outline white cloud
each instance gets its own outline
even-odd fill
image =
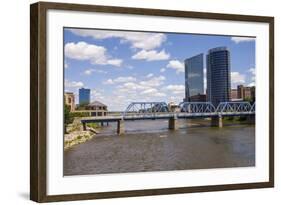
[[[76,43],[72,42],[71,43],[67,43],[64,48],[65,53],[66,57],[73,59],[80,60],[91,60],[89,61],[93,64],[106,65],[111,65],[119,67],[124,62],[120,59],[112,59],[108,56],[106,47],[98,46],[93,44],[89,44],[85,42],[80,42]]]
[[[167,66],[169,68],[175,69],[177,74],[181,72],[184,72],[184,63],[181,62],[177,60],[173,60],[169,61],[169,62]]]
[[[123,79],[119,78],[112,79],[108,79],[107,82],[115,85],[116,91],[108,96],[102,95],[104,98],[102,102],[109,105],[111,110],[124,110],[131,102],[142,101],[166,101],[166,96],[169,96],[171,92],[169,90],[169,94],[165,92],[166,90],[162,89],[162,85],[163,85],[165,81],[165,77],[160,75],[161,76],[152,76],[148,79],[145,75],[141,80],[136,79],[132,79],[132,81],[125,81],[123,76]],[[116,81],[121,82],[116,84]]]
[[[154,76],[154,74],[152,73],[150,73],[145,76],[148,78],[150,78]]]
[[[86,69],[84,72],[85,75],[90,75],[95,72],[96,73],[101,73],[106,74],[107,72],[107,71],[95,69],[93,69],[89,68],[91,69]]]
[[[166,35],[161,33],[134,32],[118,31],[97,30],[89,29],[69,29],[71,32],[75,34],[80,36],[87,37],[89,36],[96,39],[98,39],[119,38],[121,43],[130,43],[132,48],[135,48],[149,50],[154,49],[161,46],[162,43],[166,41]]]
[[[91,101],[96,101],[94,100],[102,101],[106,98],[103,96],[103,90],[101,90],[91,89]]]
[[[91,75],[93,71],[92,69],[88,69],[84,71],[84,74],[87,75]]]
[[[136,81],[136,78],[131,76],[126,76],[128,77],[120,77],[113,79],[109,79],[102,83],[105,84],[111,84],[120,83],[131,82]]]
[[[252,76],[251,75],[251,80],[254,81],[255,81],[256,75],[256,69],[255,68],[251,68],[247,71],[250,72]]]
[[[139,97],[139,95],[143,95],[146,94],[146,96],[156,97],[160,97],[165,95],[165,94],[158,91],[158,87],[164,83],[165,79],[165,77],[163,76],[159,76],[155,77],[151,77],[145,80],[132,82],[125,82],[122,84],[118,86],[118,93],[125,93],[126,95],[130,95],[134,97],[135,98]]]
[[[255,86],[256,76],[256,69],[252,67],[253,68],[251,68],[247,71],[251,73],[250,79],[251,81],[252,82],[247,85],[249,86]]]
[[[159,77],[154,77],[147,79],[149,80],[140,81],[139,84],[143,86],[148,86],[157,87],[161,85],[162,85],[166,78],[163,76],[157,76]]]
[[[68,63],[66,61],[64,64],[64,68],[67,69],[68,67]]]
[[[166,69],[165,68],[161,68],[160,71],[162,73],[166,71]]]
[[[70,81],[66,79],[65,82],[65,87],[68,88],[80,88],[84,86],[83,82],[79,81],[80,82],[74,81]]]
[[[141,92],[141,94],[147,94],[156,93],[159,91],[157,89],[153,88],[149,88]]]
[[[133,54],[132,59],[141,60],[151,61],[166,60],[170,58],[170,54],[166,53],[165,50],[160,50],[162,51],[158,52],[155,50],[148,50],[150,51],[144,50],[142,50],[140,51],[134,55]]]
[[[165,87],[165,89],[171,92],[172,92],[172,93],[177,95],[178,94],[184,94],[185,90],[185,86],[183,85],[169,85]]]
[[[108,79],[102,83],[104,84],[108,84],[109,85],[114,84],[114,81],[111,79]]]
[[[130,70],[132,70],[134,67],[131,65],[127,65],[126,67]]]
[[[252,82],[247,85],[248,86],[250,87],[255,86],[255,82]]]
[[[230,86],[234,87],[238,85],[236,84],[241,84],[245,83],[245,78],[247,77],[243,74],[238,73],[240,72],[231,72],[231,83],[232,85]]]
[[[243,37],[231,37],[231,40],[238,44],[238,43],[245,42],[255,41],[255,38]]]
[[[158,89],[152,88],[148,88],[141,92],[141,95],[143,95],[147,97],[165,97],[166,95],[165,93],[161,92],[158,91]]]

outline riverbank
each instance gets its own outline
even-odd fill
[[[93,123],[86,127],[86,130],[83,130],[83,127],[81,123],[80,124],[80,119],[75,119],[73,122],[66,127],[66,134],[64,134],[64,150],[66,150],[73,147],[74,146],[85,142],[93,138],[99,131],[98,132],[99,127],[98,125]]]

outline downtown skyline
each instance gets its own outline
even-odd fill
[[[74,92],[76,99],[76,103],[78,103],[78,89],[83,87],[91,89],[91,101],[97,100],[107,104],[110,110],[124,110],[129,103],[133,101],[150,101],[181,102],[185,96],[184,60],[195,55],[202,53],[206,55],[209,49],[214,47],[225,46],[231,51],[231,87],[233,88],[240,84],[248,86],[253,86],[255,82],[255,38],[206,35],[163,33],[131,32],[84,29],[64,29],[65,73],[65,92]],[[206,92],[206,61],[204,63],[204,92]]]

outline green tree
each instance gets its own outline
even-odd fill
[[[71,123],[72,123],[73,119],[73,118],[70,113],[70,106],[65,104],[64,105],[64,133],[68,133],[66,131],[66,126]]]
[[[245,97],[244,100],[245,101],[251,103],[252,101],[253,100],[249,97]]]

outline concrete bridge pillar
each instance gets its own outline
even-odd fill
[[[124,120],[122,119],[120,120],[118,120],[117,123],[117,134],[120,135],[124,134],[125,132],[125,127]]]
[[[174,116],[168,119],[170,120],[168,121],[169,125],[169,129],[173,130],[177,130],[178,129],[177,116]]]
[[[247,122],[251,124],[255,124],[255,115],[251,115],[247,116]]]
[[[223,127],[223,125],[222,116],[215,116],[211,118],[211,126],[217,127],[221,127],[219,128]]]
[[[84,122],[82,123],[83,127],[83,131],[86,131],[86,123]]]

